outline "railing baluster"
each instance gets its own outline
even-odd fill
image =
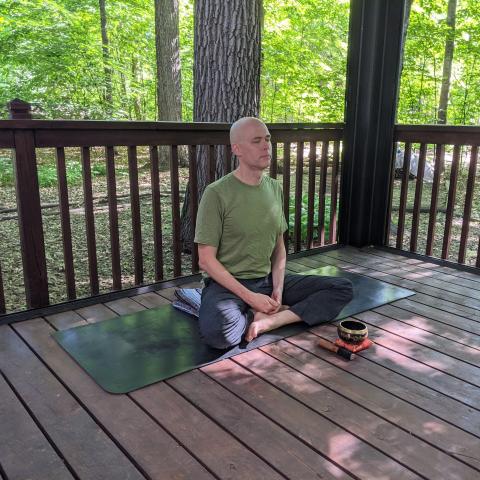
[[[480,234],[479,237],[477,252],[476,267],[479,268],[480,268]]]
[[[216,167],[215,150],[214,145],[209,145],[208,148],[208,183],[211,183],[215,181],[216,175]]]
[[[231,145],[229,144],[227,145],[226,146],[225,166],[225,174],[227,174],[231,172],[232,170],[232,152]]]
[[[319,192],[318,220],[318,233],[319,243],[322,247],[325,243],[325,198],[326,190],[328,159],[328,155],[329,141],[325,139],[322,143],[321,166]]]
[[[64,147],[58,147],[56,150],[57,176],[58,180],[58,189],[60,216],[62,233],[62,238],[66,286],[68,299],[72,300],[76,298],[75,278],[73,258],[72,239],[70,219],[69,204],[65,158]]]
[[[337,206],[338,196],[339,174],[339,162],[340,140],[334,141],[333,157],[331,183],[331,189],[330,216],[329,244],[337,243]]]
[[[414,209],[413,210],[412,226],[410,244],[410,251],[415,252],[417,249],[418,234],[419,220],[423,187],[423,182],[425,165],[426,155],[426,144],[421,142],[416,182],[415,191]]]
[[[474,145],[471,149],[470,161],[468,177],[466,191],[461,236],[458,260],[459,263],[465,263],[466,253],[466,246],[468,239],[469,230],[472,206],[477,164],[478,146]]]
[[[180,223],[180,211],[179,188],[178,154],[178,145],[172,145],[170,151],[170,167],[171,189],[172,228],[173,270],[175,277],[181,276],[181,250]]]
[[[277,161],[277,145],[276,143],[272,143],[272,155],[271,159],[269,175],[273,178],[277,179],[277,172],[278,168]]]
[[[401,189],[399,209],[399,215],[397,231],[396,248],[401,249],[403,244],[403,240],[405,223],[405,214],[408,195],[408,191],[410,170],[411,148],[411,143],[406,141],[405,145]]]
[[[433,251],[433,247],[436,223],[438,199],[438,194],[440,181],[442,160],[444,156],[444,146],[437,143],[436,148],[435,156],[434,175],[431,196],[431,202],[429,216],[429,221],[427,238],[426,255],[432,256]]]
[[[313,248],[313,234],[314,212],[315,183],[316,169],[316,142],[312,141],[310,142],[309,161],[308,196],[307,219],[307,229],[306,248]]]
[[[122,288],[119,238],[118,223],[118,217],[116,189],[114,149],[111,145],[105,148],[107,163],[107,190],[109,214],[110,245],[111,249],[111,259],[112,273],[113,287],[116,291]]]
[[[289,228],[290,227],[290,214],[289,210],[290,198],[290,152],[291,145],[289,142],[284,144],[283,172],[283,184],[284,206],[283,204],[285,219]],[[289,248],[289,229],[288,228],[284,235],[284,239],[285,247],[288,254]]]
[[[153,233],[154,239],[155,274],[155,280],[159,281],[163,280],[163,258],[162,235],[162,218],[160,202],[159,170],[158,148],[157,146],[151,146],[150,149],[151,184],[152,194],[152,211],[154,231]]]
[[[138,179],[137,152],[136,146],[128,146],[129,181],[131,208],[132,233],[133,237],[133,245],[135,285],[141,285],[144,281],[144,276],[142,244],[142,235],[140,213],[140,205]]]
[[[6,313],[6,305],[4,292],[4,288],[2,272],[1,265],[0,266],[0,314],[2,314]]]
[[[99,293],[99,286],[97,260],[95,230],[95,224],[93,208],[93,202],[90,155],[90,151],[89,147],[82,147],[81,151],[82,171],[82,176],[84,199],[86,236],[88,257],[89,272],[90,290],[92,295],[95,295]]]
[[[297,145],[296,177],[295,186],[295,203],[294,238],[294,252],[298,252],[301,248],[302,234],[302,221],[301,217],[302,213],[302,205],[303,183],[303,156],[304,142],[298,142]]]
[[[455,202],[457,183],[460,153],[460,145],[455,145],[454,148],[452,164],[450,176],[446,218],[441,258],[444,259],[448,258],[451,239],[451,232],[453,216],[455,206]]]
[[[189,171],[190,193],[190,216],[192,223],[192,230],[194,233],[198,207],[198,187],[197,172],[196,149],[196,145],[189,145]],[[198,258],[198,245],[192,241],[192,273],[196,273],[199,271]],[[231,147],[230,149],[230,164],[231,166]]]

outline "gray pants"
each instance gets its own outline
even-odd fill
[[[296,314],[308,325],[314,325],[333,320],[347,303],[352,299],[352,283],[346,278],[308,275],[285,274],[282,304],[290,306],[290,310]],[[248,304],[212,279],[206,279],[203,291],[199,316],[199,325],[201,337],[206,344],[215,348],[225,349],[239,344],[249,325],[252,315]],[[273,290],[271,274],[266,277],[258,279],[239,280],[245,287],[254,292],[270,296]]]

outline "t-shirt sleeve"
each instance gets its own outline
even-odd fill
[[[219,246],[222,234],[222,227],[223,221],[222,217],[220,200],[217,193],[212,189],[207,187],[201,199],[198,210],[196,222],[196,226],[194,242],[215,247]]]

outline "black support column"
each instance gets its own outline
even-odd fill
[[[341,243],[359,246],[374,244],[384,244],[386,237],[389,191],[392,173],[393,145],[393,135],[399,84],[403,24],[406,0],[351,0],[348,61],[347,66],[346,117],[342,181],[341,185],[339,239]]]

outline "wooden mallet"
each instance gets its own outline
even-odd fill
[[[355,356],[356,355],[352,352],[343,347],[337,345],[333,342],[320,338],[318,341],[318,345],[323,348],[336,354],[348,360],[352,360]]]

